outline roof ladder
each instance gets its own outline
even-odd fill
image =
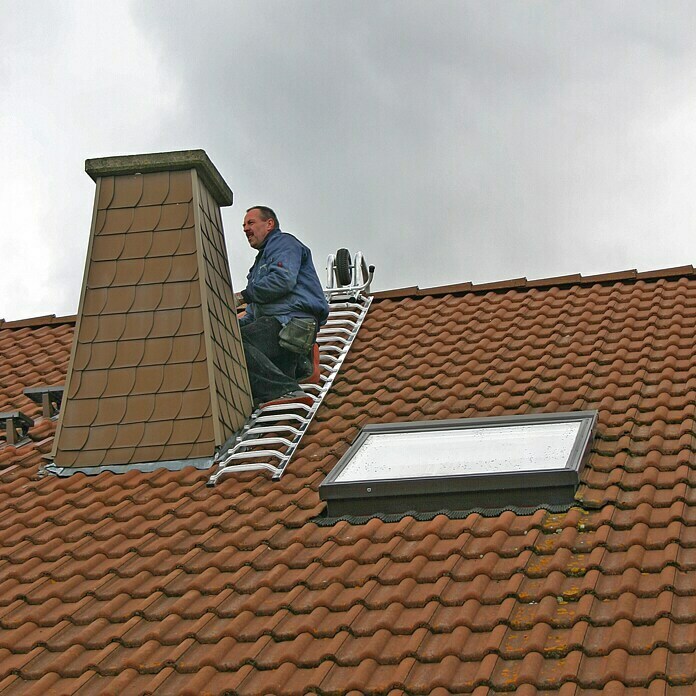
[[[229,449],[219,453],[216,458],[219,467],[206,484],[213,487],[223,476],[237,472],[264,470],[271,472],[274,480],[280,479],[326,394],[330,389],[369,309],[372,299],[368,293],[375,267],[367,268],[359,251],[355,256],[355,264],[347,271],[345,254],[348,250],[339,250],[339,255],[344,252],[338,282],[343,281],[343,286],[336,287],[336,266],[333,255],[328,260],[329,282],[324,291],[329,303],[329,318],[317,335],[320,355],[320,383],[299,385],[312,399],[312,406],[296,403],[273,405],[256,409],[249,418]]]

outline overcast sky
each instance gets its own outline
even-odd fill
[[[0,316],[9,320],[45,314],[71,314],[77,310],[95,186],[84,172],[85,158],[203,147],[235,193],[235,205],[222,211],[235,289],[241,289],[254,255],[240,231],[245,208],[258,203],[275,207],[283,227],[309,244],[323,281],[326,256],[344,245],[376,266],[375,289],[623,270],[645,270],[696,263],[696,2],[500,1],[260,0],[100,2],[0,0],[0,141],[2,154]]]

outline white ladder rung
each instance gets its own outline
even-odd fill
[[[289,447],[293,444],[290,440],[280,437],[271,437],[267,438],[258,438],[244,439],[237,444],[234,449],[238,449],[252,447],[280,444]]]
[[[316,341],[322,344],[329,344],[336,341],[345,345],[350,345],[351,341],[338,336],[328,336],[324,338],[320,337]]]
[[[349,329],[342,327],[332,327],[330,335],[328,332],[324,335],[330,336],[329,335],[333,336],[337,334],[345,334],[350,335],[354,332],[354,328]]]
[[[260,450],[252,452],[243,452],[232,454],[225,458],[225,463],[235,460],[263,457],[275,457],[281,459],[286,455],[275,450],[267,449],[269,450]]]
[[[290,413],[285,414],[271,415],[259,415],[252,421],[256,423],[263,422],[279,422],[287,420],[296,420],[302,423],[304,423],[306,419],[296,414]]]
[[[260,411],[264,413],[273,413],[291,410],[303,410],[307,412],[311,411],[312,407],[305,404],[297,403],[292,403],[288,404],[277,404],[269,406],[260,407]]]
[[[248,429],[245,433],[247,435],[258,434],[262,434],[271,432],[275,432],[286,431],[295,436],[301,434],[301,431],[296,428],[289,426],[260,426],[258,427],[252,427]]]
[[[329,318],[330,317],[325,326],[331,326],[337,323],[343,323],[351,321],[355,322],[359,320],[360,315],[358,312],[348,311],[337,311],[329,314]],[[350,317],[353,319],[340,319],[337,317]]]

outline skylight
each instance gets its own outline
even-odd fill
[[[448,509],[458,510],[479,507],[523,506],[572,502],[586,456],[589,452],[591,435],[596,421],[596,411],[558,414],[467,419],[365,426],[353,445],[320,487],[320,497],[328,502],[328,515],[365,514]]]

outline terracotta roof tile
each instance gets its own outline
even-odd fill
[[[240,694],[326,692],[432,693],[546,690],[566,696],[582,693],[690,693],[696,680],[693,596],[696,592],[696,498],[690,471],[694,467],[696,279],[690,266],[652,274],[621,273],[589,278],[567,277],[487,288],[462,285],[377,298],[332,390],[284,477],[275,483],[263,474],[246,473],[206,488],[209,472],[192,469],[66,478],[36,477],[56,426],[23,393],[24,386],[63,382],[72,338],[73,320],[48,318],[0,324],[0,411],[19,408],[36,420],[41,440],[14,449],[0,443],[0,684],[4,695],[35,689],[77,693],[216,693],[231,689]],[[584,409],[600,409],[597,439],[578,494],[578,505],[566,512],[436,515],[314,523],[321,510],[317,488],[365,423]],[[129,420],[122,397],[103,398],[103,384],[95,386],[94,402],[72,416],[75,428],[88,428],[101,410],[115,427],[113,447]],[[160,392],[147,407],[165,425],[184,404]],[[99,355],[99,372],[120,367],[107,341],[85,344]],[[182,345],[177,362],[187,366],[196,361],[201,342]],[[192,390],[184,395],[195,413],[207,408]],[[130,367],[139,365],[143,354],[134,340]],[[85,437],[112,438],[100,430]],[[110,237],[120,234],[113,218]]]

